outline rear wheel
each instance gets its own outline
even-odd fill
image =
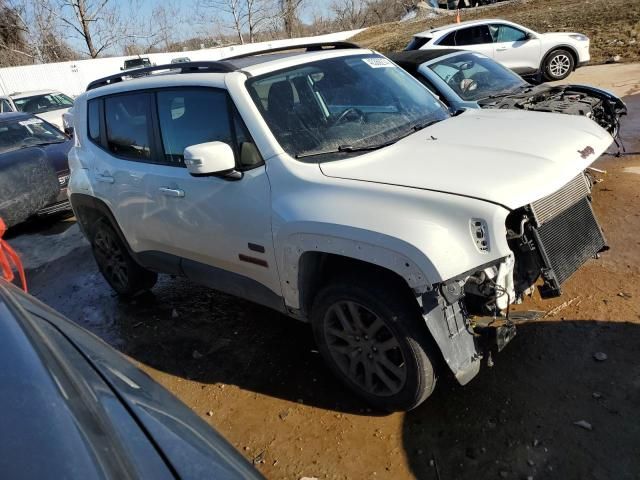
[[[125,246],[111,226],[105,220],[100,220],[93,231],[92,242],[93,253],[100,271],[109,284],[118,294],[128,297],[150,289],[154,286],[157,280],[157,274],[142,267],[135,262],[128,252]]]
[[[563,49],[559,49],[554,51],[546,58],[543,69],[545,78],[548,81],[552,81],[561,80],[569,76],[569,74],[574,70],[574,60],[573,55],[568,51]]]
[[[353,278],[350,282],[332,284],[319,291],[312,308],[312,323],[314,336],[323,357],[335,374],[353,391],[374,406],[388,411],[413,409],[425,400],[434,390],[436,378],[432,362],[429,356],[430,345],[426,329],[416,303],[401,289]]]

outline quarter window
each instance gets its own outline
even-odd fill
[[[194,89],[192,90],[166,90],[157,92],[157,103],[158,115],[165,158],[165,162],[174,165],[183,165],[184,160],[183,155],[184,149],[189,146],[207,142],[218,141],[225,142],[234,148],[233,136],[228,107],[226,92],[212,89]]]
[[[2,99],[1,101],[0,99],[0,112],[10,112],[13,110],[11,106],[7,100]]]
[[[143,161],[149,161],[151,157],[150,125],[151,95],[146,93],[135,93],[105,98],[105,110],[107,145],[109,150],[116,155]]]

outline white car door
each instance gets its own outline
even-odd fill
[[[492,35],[495,40],[495,48],[494,59],[509,68],[519,73],[531,73],[537,71],[540,65],[541,45],[540,39],[531,37],[525,31],[506,24],[493,24],[489,26]]]
[[[477,51],[491,58],[494,57],[494,42],[487,25],[475,25],[469,27],[461,28],[450,33],[438,42],[438,46],[453,46],[462,47],[467,50]]]
[[[156,227],[166,224],[168,219],[155,200],[148,195],[149,183],[153,169],[160,167],[153,164],[159,160],[152,127],[152,108],[153,94],[144,92],[133,92],[88,101],[90,133],[94,116],[104,118],[104,127],[96,135],[95,141],[100,143],[103,149],[94,156],[92,174],[95,195],[106,203],[130,246],[134,252],[153,251],[158,250],[163,243],[169,241],[169,237]]]
[[[201,283],[263,303],[262,299],[251,297],[260,290],[253,287],[238,293],[245,279],[255,280],[280,297],[280,283],[276,267],[271,228],[271,208],[270,187],[265,166],[225,89],[190,87],[168,89],[159,89],[156,93],[159,135],[164,157],[164,165],[155,166],[146,185],[148,198],[162,214],[147,220],[144,226],[146,234],[162,241],[156,248],[182,258],[181,266],[184,273]],[[240,174],[233,177],[215,176],[193,177],[184,166],[183,151],[188,146],[213,141],[229,143],[236,154]],[[224,279],[224,285],[218,285],[219,279]]]

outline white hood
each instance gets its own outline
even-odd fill
[[[582,117],[558,114],[512,110],[469,110],[463,114],[443,121],[409,136],[390,146],[354,158],[322,163],[320,167],[325,176],[381,183],[438,191],[472,197],[503,205],[511,209],[521,207],[556,191],[597,159],[613,141],[612,137],[592,120]]]
[[[36,114],[36,116],[54,125],[61,130],[64,131],[63,123],[62,118],[62,114],[68,111],[70,109],[67,108],[63,109],[54,110]]]

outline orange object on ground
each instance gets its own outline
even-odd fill
[[[14,268],[18,271],[22,285],[23,290],[27,293],[27,286],[25,272],[21,261],[18,255],[8,243],[2,238],[7,230],[6,224],[2,218],[0,218],[0,267],[2,271],[2,274],[7,281],[11,282],[15,279]]]
[[[461,23],[460,10],[458,9],[457,8],[456,23]]]

